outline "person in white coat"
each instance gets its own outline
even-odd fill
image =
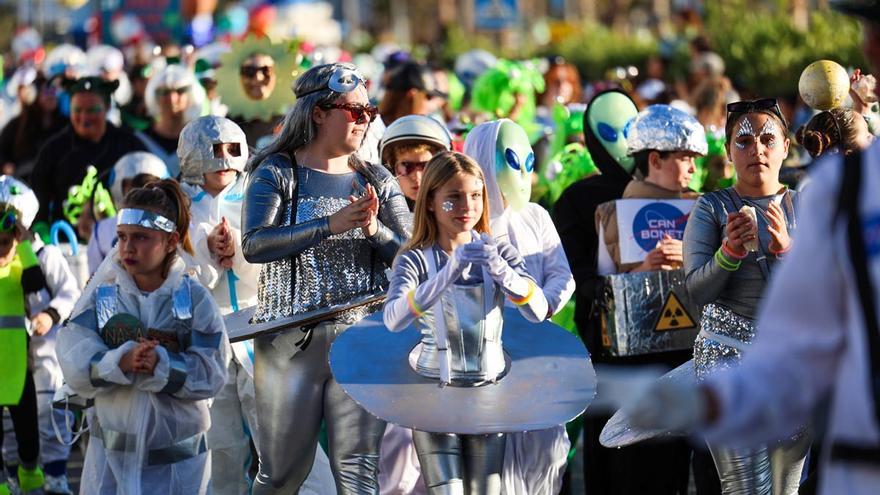
[[[244,170],[249,154],[245,134],[237,124],[223,117],[207,116],[192,121],[182,130],[177,150],[181,171],[182,190],[192,199],[191,231],[194,253],[192,260],[200,282],[210,289],[223,315],[256,305],[260,265],[248,263],[237,246],[241,245],[241,206],[246,179]],[[212,451],[212,492],[217,495],[241,495],[249,492],[248,468],[251,463],[251,439],[259,453],[253,373],[253,341],[232,343],[233,354],[228,367],[229,380],[214,399],[210,408],[212,424],[208,434],[208,444]],[[336,494],[327,454],[318,446],[313,468],[300,493]]]
[[[463,151],[478,162],[486,179],[486,187],[489,197],[492,233],[495,238],[511,243],[523,257],[528,271],[541,289],[548,303],[548,318],[563,308],[573,294],[575,287],[574,279],[558,234],[548,212],[540,205],[529,202],[534,155],[525,132],[519,125],[505,118],[478,125],[468,134]],[[552,429],[507,435],[503,479],[503,494],[555,494],[560,490],[570,445],[564,425]]]
[[[70,453],[69,432],[62,432],[61,438],[57,437],[53,428],[53,420],[58,424],[65,424],[67,416],[63,411],[52,409],[52,397],[62,383],[62,373],[55,353],[56,337],[61,322],[69,316],[80,294],[79,287],[62,252],[55,246],[43,244],[38,235],[34,237],[32,246],[46,280],[46,288],[27,297],[32,333],[29,349],[34,370],[34,381],[36,386],[40,440],[40,463],[45,475],[45,490],[54,494],[71,494],[67,478],[67,463]],[[32,191],[23,183],[9,176],[1,176],[0,181],[0,197],[9,198],[22,213],[20,218],[23,228],[29,229],[38,209],[38,203]],[[3,444],[3,455],[6,466],[18,465],[16,439],[11,428],[4,428],[6,435]],[[4,421],[9,420],[8,413],[4,415]]]
[[[210,423],[207,400],[215,396],[226,382],[229,346],[222,317],[210,292],[187,274],[180,252],[190,252],[188,200],[176,182],[167,179],[130,191],[118,216],[118,245],[92,278],[66,326],[59,331],[57,350],[66,383],[80,396],[95,398],[90,417],[90,439],[80,484],[93,494],[204,494],[209,491],[210,457],[205,437]]]

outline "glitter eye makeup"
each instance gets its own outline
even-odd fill
[[[739,142],[739,138],[743,136],[749,136],[756,137],[752,126],[748,117],[744,117],[741,123],[734,142],[735,145],[738,149],[743,150],[747,147],[745,144]]]
[[[766,146],[769,148],[775,148],[779,142],[776,138],[776,134],[778,127],[776,123],[772,118],[768,118],[762,128],[759,135],[762,137],[766,135],[770,137],[767,139]]]
[[[454,210],[454,203],[451,201],[445,201],[441,204],[441,208],[444,212],[448,213]]]

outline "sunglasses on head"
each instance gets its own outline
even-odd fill
[[[779,106],[778,101],[774,98],[763,98],[763,99],[734,102],[727,105],[727,117],[728,121],[741,115],[752,113],[771,113],[780,119],[783,124],[787,124]]]
[[[178,95],[182,95],[186,94],[189,90],[189,86],[185,86],[177,88],[170,88],[166,87],[162,88],[158,88],[156,91],[156,95],[159,97],[169,96],[173,93],[177,93]]]
[[[250,65],[244,65],[240,67],[240,76],[247,78],[254,78],[258,73],[262,73],[263,77],[267,79],[271,77],[274,67],[267,65],[258,66]]]
[[[0,232],[6,233],[14,230],[16,226],[17,222],[17,216],[15,210],[8,209],[0,213]]]
[[[425,167],[430,162],[426,161],[402,161],[397,163],[397,170],[399,176],[404,176],[409,175],[417,171],[424,171]]]
[[[338,66],[331,75],[326,85],[309,91],[306,91],[297,95],[298,98],[327,89],[339,93],[347,93],[353,90],[359,86],[366,83],[366,78],[357,70],[351,67],[345,66]]]
[[[378,114],[378,108],[372,105],[365,105],[349,103],[332,103],[328,104],[319,105],[319,107],[325,110],[336,109],[347,111],[349,122],[353,122],[357,124],[369,123],[373,122]]]

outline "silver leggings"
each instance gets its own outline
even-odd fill
[[[811,442],[809,434],[801,434],[795,440],[781,444],[772,448],[748,449],[738,449],[720,448],[708,445],[718,471],[723,495],[796,495],[798,491],[804,462]]]
[[[501,475],[503,464],[506,436],[502,434],[482,435],[437,434],[413,430],[413,438],[426,486],[428,495],[501,495]]]
[[[326,322],[316,326],[305,350],[297,351],[290,343],[299,337],[294,333],[258,337],[255,341],[255,378],[258,427],[261,448],[259,472],[253,486],[253,495],[297,493],[312,467],[322,419],[326,422],[331,467],[339,494],[378,494],[378,464],[380,444],[387,423],[369,414],[346,395],[331,374],[328,357],[330,346],[335,338],[345,330],[346,325]]]

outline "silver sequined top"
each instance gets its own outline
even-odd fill
[[[368,183],[363,173],[328,174],[297,166],[296,219],[292,221],[293,203],[287,199],[293,195],[293,169],[289,159],[281,155],[273,155],[260,164],[250,176],[243,211],[243,252],[248,261],[265,263],[261,271],[254,322],[263,322],[345,302],[362,295],[383,291],[387,286],[384,272],[409,234],[411,217],[395,180],[385,169],[363,164],[371,175],[380,200],[379,219],[379,233],[367,239],[359,228],[335,236],[330,233],[328,217],[349,203],[348,197]],[[350,324],[365,314],[344,314],[342,320]]]
[[[732,194],[737,194],[729,188],[703,195],[698,201],[687,223],[683,240],[683,253],[687,287],[692,298],[699,304],[717,303],[747,318],[754,319],[766,285],[758,260],[759,252],[750,254],[743,260],[739,269],[733,272],[722,269],[713,259],[724,238],[728,213],[737,212]],[[761,211],[766,211],[771,200],[781,201],[782,208],[785,213],[789,234],[796,229],[795,213],[798,193],[789,190],[786,194],[791,196],[790,201],[778,195],[756,198],[742,198],[743,204],[750,205]],[[758,217],[759,240],[768,256],[768,266],[771,271],[779,259],[766,250],[770,240],[766,221],[759,212]]]

